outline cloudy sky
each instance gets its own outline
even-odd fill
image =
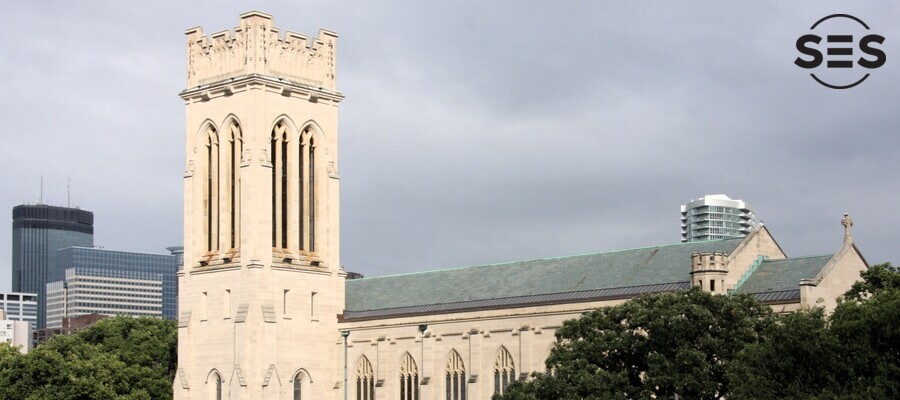
[[[900,261],[900,168],[897,157],[900,146],[900,8],[891,2],[639,2],[378,2],[345,3],[308,1],[274,2],[23,2],[3,4],[4,29],[0,30],[0,111],[3,120],[0,179],[0,210],[6,213],[7,229],[0,229],[0,290],[10,289],[11,207],[39,200],[43,175],[43,202],[65,206],[67,180],[71,178],[71,204],[95,212],[95,244],[111,249],[157,252],[181,243],[184,106],[176,94],[186,86],[185,29],[199,25],[208,33],[236,27],[239,14],[254,8],[273,14],[277,27],[314,35],[321,26],[338,32],[338,87],[347,97],[341,106],[342,263],[349,269],[370,276],[679,242],[679,205],[705,194],[724,193],[750,202],[790,257],[835,252],[842,241],[841,213],[851,212],[856,224],[853,235],[869,262]],[[830,90],[819,85],[792,62],[799,55],[794,43],[817,19],[833,13],[853,13],[886,39],[887,64],[853,90]]]

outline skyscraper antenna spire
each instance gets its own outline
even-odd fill
[[[39,200],[39,204],[43,204],[43,177],[41,174],[40,183],[40,189]]]
[[[70,203],[70,192],[71,178],[72,177],[68,176],[67,181],[67,207],[71,208]]]

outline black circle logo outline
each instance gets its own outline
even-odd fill
[[[832,18],[846,18],[851,19],[863,26],[866,30],[870,30],[869,26],[857,17],[847,14],[833,14],[822,18],[816,22],[811,26],[810,30],[814,30],[820,23]],[[860,84],[868,78],[870,74],[866,73],[863,77],[854,83],[847,85],[840,86],[827,83],[817,77],[814,73],[810,73],[810,76],[817,82],[831,89],[848,89],[856,86]]]

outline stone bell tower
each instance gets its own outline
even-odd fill
[[[339,258],[338,106],[343,97],[335,88],[336,34],[323,29],[315,39],[291,32],[280,33],[269,14],[251,12],[241,15],[239,27],[206,36],[199,27],[187,30],[187,88],[179,94],[186,104],[186,171],[184,177],[184,268],[179,274],[178,370],[173,384],[175,399],[295,399],[319,399],[337,397],[333,385],[340,377],[334,343],[340,339],[336,320],[344,305],[344,275]]]

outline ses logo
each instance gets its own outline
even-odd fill
[[[796,48],[802,55],[794,61],[797,66],[814,71],[810,75],[818,83],[831,89],[847,89],[858,85],[867,79],[871,71],[884,65],[886,61],[886,54],[880,47],[886,39],[882,36],[869,33],[870,27],[859,18],[846,14],[833,14],[821,19],[811,26],[812,33],[801,36],[796,42]],[[858,58],[855,54],[857,50],[861,53]]]

